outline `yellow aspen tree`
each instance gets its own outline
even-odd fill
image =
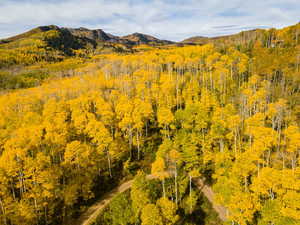
[[[156,205],[152,204],[148,204],[143,208],[141,216],[142,223],[140,224],[145,225],[164,225],[163,220],[159,210]]]
[[[166,170],[166,166],[163,158],[161,157],[157,157],[153,164],[152,163],[151,174],[152,174],[157,177],[162,181],[163,193],[163,197],[166,197],[165,186],[165,178],[167,178],[169,176],[167,171]]]

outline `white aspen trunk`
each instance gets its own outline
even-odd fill
[[[244,191],[247,192],[248,181],[247,180],[247,176],[244,176]]]
[[[139,132],[137,129],[137,133],[136,137],[137,141],[138,155],[138,160],[140,160],[140,147],[139,136]]]
[[[165,180],[163,178],[162,182],[163,190],[163,197],[165,198],[166,197],[165,188]]]
[[[292,157],[291,162],[293,173],[294,174],[296,166],[296,161],[297,163],[296,157],[294,151]]]
[[[210,80],[211,86],[211,90],[213,90],[213,82],[212,75],[212,71],[210,71]]]
[[[12,182],[10,182],[11,186],[12,193],[13,195],[13,199],[16,200],[15,192],[14,187]]]
[[[285,169],[285,154],[283,150],[282,153],[282,169]]]
[[[175,201],[177,206],[178,204],[178,195],[177,180],[177,165],[175,161]]]
[[[39,222],[39,216],[38,209],[37,200],[34,196],[34,202],[35,212],[37,216]]]
[[[0,202],[1,210],[3,215],[3,219],[4,225],[7,225],[7,222],[5,212],[4,206],[2,201],[0,197]]]
[[[238,133],[234,132],[234,147],[235,155],[235,159],[237,156],[237,134]]]
[[[129,131],[129,141],[130,153],[130,157],[132,160],[132,131],[130,126]]]
[[[222,138],[219,142],[220,148],[220,152],[223,152],[224,150],[224,143]]]

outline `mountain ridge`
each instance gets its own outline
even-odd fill
[[[46,26],[40,26],[32,29],[28,31],[8,38],[0,39],[0,43],[6,43],[22,39],[28,37],[37,33],[41,32],[41,33],[49,31],[54,30],[62,32],[67,32],[77,38],[88,40],[88,42],[103,42],[116,43],[133,46],[141,44],[158,45],[162,45],[176,43],[168,40],[162,40],[155,37],[147,34],[137,33],[137,32],[123,36],[118,36],[108,33],[101,29],[90,29],[82,27],[77,28],[59,27],[55,25],[48,25]]]
[[[5,56],[0,64],[0,66],[8,66],[12,64],[21,64],[25,62],[30,63],[37,61],[60,61],[65,57],[72,56],[89,57],[92,55],[112,53],[132,53],[138,51],[144,51],[149,47],[168,48],[174,46],[197,45],[202,45],[210,43],[223,49],[227,46],[237,47],[239,49],[243,48],[243,51],[247,51],[252,48],[255,43],[258,43],[265,47],[272,47],[288,45],[288,39],[292,39],[297,43],[300,27],[300,23],[280,29],[257,29],[245,31],[230,35],[211,37],[196,36],[184,40],[180,42],[175,42],[159,39],[153,36],[136,32],[125,36],[117,36],[106,32],[101,29],[88,29],[83,27],[75,28],[59,27],[55,25],[41,26],[15,36],[0,40],[0,46],[1,54]],[[143,45],[149,46],[145,49]],[[290,36],[289,38],[284,36]]]
[[[95,46],[98,43],[105,43],[120,44],[128,46],[132,46],[144,44],[156,46],[155,45],[182,44],[202,44],[213,43],[218,44],[224,42],[243,43],[263,38],[265,32],[276,30],[275,28],[263,29],[255,29],[243,31],[237,33],[231,34],[212,37],[202,36],[193,36],[185,39],[181,41],[172,41],[168,40],[160,39],[151,35],[136,32],[131,34],[120,36],[114,35],[104,31],[103,29],[89,29],[84,27],[74,28],[65,27],[61,27],[54,25],[49,25],[45,26],[40,26],[32,29],[28,31],[8,38],[0,39],[0,43],[6,43],[18,40],[24,38],[28,37],[37,33],[44,33],[53,30],[60,32],[64,32],[68,36],[72,35],[74,39],[79,39],[79,41],[87,42]],[[289,27],[297,26],[298,22],[297,24],[290,26]],[[285,28],[279,29],[281,30]]]

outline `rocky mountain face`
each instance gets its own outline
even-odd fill
[[[172,41],[162,40],[152,36],[140,33],[134,33],[129,35],[123,36],[116,36],[105,32],[101,29],[89,30],[91,29],[83,28],[79,28],[75,29],[71,28],[65,28],[69,31],[75,36],[77,36],[83,38],[88,38],[88,39],[96,41],[118,43],[128,45],[150,44],[155,45],[161,45],[174,43]]]
[[[0,40],[0,43],[6,43],[22,39],[27,38],[35,34],[40,33],[47,32],[52,30],[56,31],[61,34],[63,34],[59,36],[72,36],[72,39],[76,39],[81,42],[89,43],[95,45],[102,42],[113,43],[117,43],[126,45],[130,45],[132,46],[142,44],[159,45],[172,44],[172,41],[162,40],[149,35],[139,33],[135,33],[121,37],[110,34],[105,32],[101,29],[95,29],[93,30],[81,27],[79,28],[70,28],[60,27],[53,25],[47,26],[41,26],[33,29],[29,31],[6,39]]]
[[[77,37],[90,39],[90,40],[106,42],[104,41],[111,41],[113,42],[118,40],[118,37],[105,32],[101,29],[99,29],[91,30],[86,28],[80,27],[82,28],[62,28],[68,30],[71,34]]]
[[[35,40],[39,39],[45,41],[48,45],[54,49],[62,51],[65,53],[71,52],[78,49],[96,49],[97,47],[102,48],[130,49],[134,46],[144,44],[153,46],[157,46],[175,44],[179,46],[184,45],[200,45],[210,43],[221,46],[229,44],[239,45],[250,44],[258,40],[266,46],[270,46],[280,44],[280,40],[276,37],[274,29],[264,30],[266,29],[257,29],[240,32],[236,34],[222,36],[212,37],[197,36],[186,39],[180,42],[174,42],[166,40],[162,40],[146,34],[139,33],[135,33],[124,36],[116,36],[106,32],[101,29],[88,29],[83,27],[77,28],[72,28],[60,27],[53,25],[47,26],[40,26],[29,31],[6,39],[0,40],[0,44],[5,44],[9,43],[13,48],[22,46],[18,43],[28,39]]]
[[[162,44],[162,45],[166,44],[170,44],[174,43],[174,42],[166,40],[161,40],[155,37],[148,35],[140,33],[134,33],[129,35],[121,37],[120,38],[121,41],[127,41],[134,44]]]

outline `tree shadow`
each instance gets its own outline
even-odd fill
[[[201,206],[203,203],[204,202],[202,197],[200,197],[197,202],[196,209],[191,213],[193,214],[186,214],[184,217],[184,222],[181,224],[191,223],[189,224],[205,225],[205,219],[207,215],[207,213],[203,210]]]
[[[203,194],[199,193],[199,198],[197,202],[197,204],[192,214],[185,214],[184,217],[183,223],[180,224],[182,225],[188,224],[199,225],[221,225],[222,223],[219,219],[217,214],[213,209],[210,203]]]

